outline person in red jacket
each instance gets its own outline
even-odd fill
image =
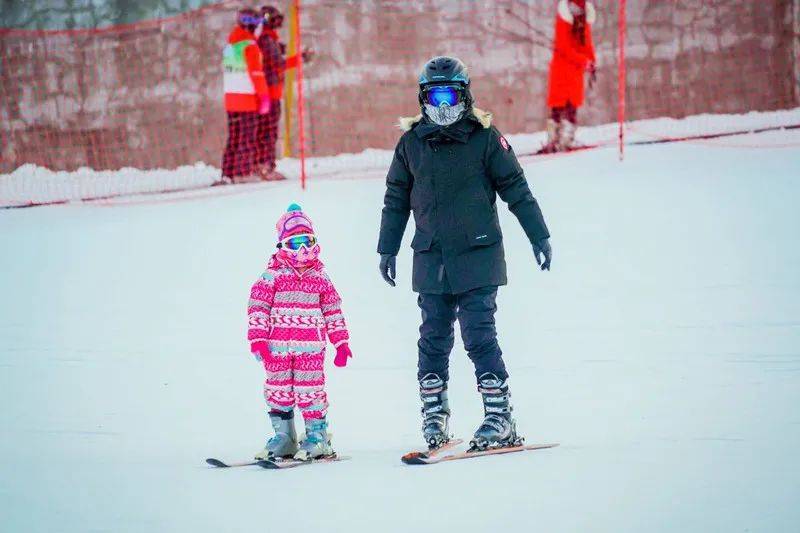
[[[238,12],[236,26],[231,32],[223,52],[225,107],[228,117],[228,138],[222,162],[223,182],[232,183],[252,180],[256,171],[257,141],[257,133],[260,116],[269,113],[270,109],[269,89],[264,76],[262,54],[257,44],[254,32],[261,19],[255,10],[246,8]]]
[[[278,136],[278,128],[281,115],[281,101],[283,93],[285,71],[296,67],[299,61],[298,54],[285,58],[286,49],[285,44],[281,42],[277,31],[282,27],[284,20],[283,14],[276,8],[272,6],[263,6],[260,10],[263,25],[257,43],[263,57],[263,68],[270,99],[269,112],[259,117],[259,125],[257,135],[257,161],[258,169],[261,179],[268,181],[286,179],[283,175],[275,170],[276,162],[276,144]],[[310,56],[310,51],[303,51],[303,60],[307,62]]]
[[[547,143],[539,153],[547,153],[571,149],[573,145],[577,118],[577,109],[584,103],[584,73],[589,71],[589,85],[592,86],[595,80],[595,55],[590,26],[595,22],[595,9],[592,3],[585,0],[560,0],[557,7],[553,53],[550,65],[548,98],[547,103],[550,113],[547,123]]]

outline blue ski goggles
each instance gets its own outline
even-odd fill
[[[247,15],[248,14],[238,15],[238,23],[248,26],[257,26],[263,22],[263,17]]]
[[[464,91],[462,87],[457,85],[435,85],[427,87],[423,90],[424,100],[428,104],[438,108],[443,105],[454,106],[463,100],[464,95]]]

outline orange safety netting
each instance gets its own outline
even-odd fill
[[[0,172],[9,172],[27,162],[56,169],[172,168],[201,161],[219,168],[228,130],[223,101],[221,52],[235,20],[236,4],[216,4],[172,18],[96,30],[50,31],[0,30]],[[375,0],[353,1],[314,0],[302,2],[302,42],[315,50],[314,60],[304,65],[305,155],[314,156],[392,147],[397,140],[396,117],[419,113],[415,84],[421,64],[432,55],[455,54],[469,65],[478,106],[494,112],[496,124],[506,133],[539,131],[545,127],[548,74],[557,1],[545,0]],[[597,1],[597,20],[592,29],[598,68],[597,84],[586,93],[586,103],[578,112],[579,125],[616,122],[619,108],[619,34],[625,29],[625,120],[794,108],[798,106],[797,9],[791,0],[629,1],[624,22],[619,19],[619,2]],[[292,102],[292,153],[298,153],[296,106]],[[641,133],[656,138],[676,135],[666,129]],[[281,35],[288,42],[288,22]],[[277,3],[283,11],[289,2]]]

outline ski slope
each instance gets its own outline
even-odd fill
[[[710,142],[631,147],[622,164],[613,150],[584,151],[565,157],[524,159],[524,166],[553,233],[553,271],[539,273],[521,228],[502,206],[510,285],[500,291],[498,324],[519,426],[530,442],[561,442],[560,448],[422,467],[402,466],[399,455],[420,445],[415,350],[419,314],[410,285],[410,227],[398,264],[398,288],[387,287],[378,275],[375,248],[383,190],[379,169],[313,181],[303,194],[294,181],[228,189],[247,193],[146,197],[100,203],[0,211],[0,404],[0,530],[11,532],[419,531],[790,532],[800,527],[800,219],[800,149],[742,146],[800,143],[800,132],[749,135]],[[249,289],[274,246],[274,221],[290,201],[299,201],[316,223],[327,268],[343,297],[355,357],[345,370],[327,363],[331,426],[336,448],[352,461],[281,471],[250,469],[215,470],[203,464],[206,457],[247,460],[269,434],[262,394],[263,371],[247,350],[245,308]],[[450,388],[454,433],[467,439],[482,418],[469,361],[457,339]]]

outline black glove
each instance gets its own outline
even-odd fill
[[[596,82],[597,78],[596,66],[595,63],[590,63],[588,66],[589,77],[588,80],[588,86],[590,90],[593,88]]]
[[[546,270],[550,270],[551,259],[552,257],[552,250],[548,238],[544,238],[533,244],[533,249],[536,261],[543,271]],[[541,260],[540,254],[544,256],[544,261]]]
[[[394,287],[396,284],[394,280],[396,275],[396,256],[389,254],[381,254],[379,269],[382,277],[390,286]]]

